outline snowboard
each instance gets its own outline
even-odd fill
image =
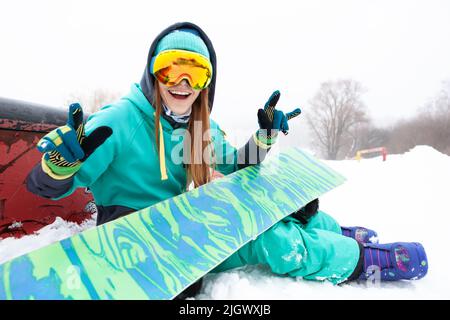
[[[291,148],[286,151],[269,157],[263,163],[245,168],[202,186],[126,216],[21,256],[0,265],[0,299],[172,299],[190,285],[213,269],[237,250],[282,219],[345,181],[344,177],[299,148]]]

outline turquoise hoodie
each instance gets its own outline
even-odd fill
[[[185,129],[178,129],[174,130],[164,117],[160,117],[161,129],[163,136],[161,147],[164,152],[163,157],[159,157],[155,137],[154,107],[147,100],[138,84],[133,84],[130,93],[115,103],[103,107],[100,111],[93,114],[89,117],[85,127],[87,136],[96,128],[100,126],[110,126],[114,133],[84,162],[79,171],[75,174],[72,187],[64,194],[56,199],[65,197],[73,192],[78,187],[88,187],[92,191],[96,204],[100,206],[123,206],[138,210],[185,192],[187,183],[186,170],[178,157],[172,158],[172,153],[179,153],[183,145]],[[225,140],[223,132],[214,121],[210,120],[211,133],[213,145],[217,153],[217,161],[216,170],[224,174],[228,174],[237,170],[237,150]],[[227,161],[221,161],[223,156]]]

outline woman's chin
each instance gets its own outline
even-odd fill
[[[187,113],[191,107],[192,103],[181,103],[178,101],[170,101],[168,105],[169,109],[174,113],[180,115]]]

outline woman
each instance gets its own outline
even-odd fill
[[[289,128],[287,121],[300,114],[299,108],[287,114],[275,109],[280,93],[274,92],[264,107],[258,110],[258,121],[260,128],[241,149],[237,150],[228,143],[222,130],[210,117],[214,99],[217,72],[215,51],[207,35],[197,26],[191,23],[176,23],[159,34],[151,46],[146,67],[141,82],[132,86],[131,92],[116,103],[103,107],[100,111],[91,115],[84,128],[82,109],[77,103],[70,106],[68,123],[45,136],[38,144],[38,149],[44,153],[42,160],[30,173],[26,184],[30,191],[47,198],[59,199],[72,193],[76,188],[87,187],[92,191],[98,210],[97,225],[108,222],[186,191],[191,183],[195,188],[212,180],[212,168],[225,175],[247,166],[261,162],[277,138],[279,130],[286,134]],[[381,280],[421,278],[427,271],[426,257],[422,245],[414,243],[398,243],[383,245],[369,243],[370,235],[375,233],[362,227],[341,228],[333,218],[318,210],[317,199],[291,215],[243,247],[215,269],[215,273],[248,264],[266,264],[276,273],[318,280],[328,280],[336,284],[355,279],[368,279],[371,275],[371,266],[376,265],[381,271]]]

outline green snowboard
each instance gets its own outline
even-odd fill
[[[245,168],[218,180],[106,224],[81,233],[7,262],[0,266],[0,299],[171,299],[214,268],[242,246],[259,235],[280,220],[326,192],[343,183],[346,179],[316,159],[294,147],[286,152],[274,155],[261,164]]]

